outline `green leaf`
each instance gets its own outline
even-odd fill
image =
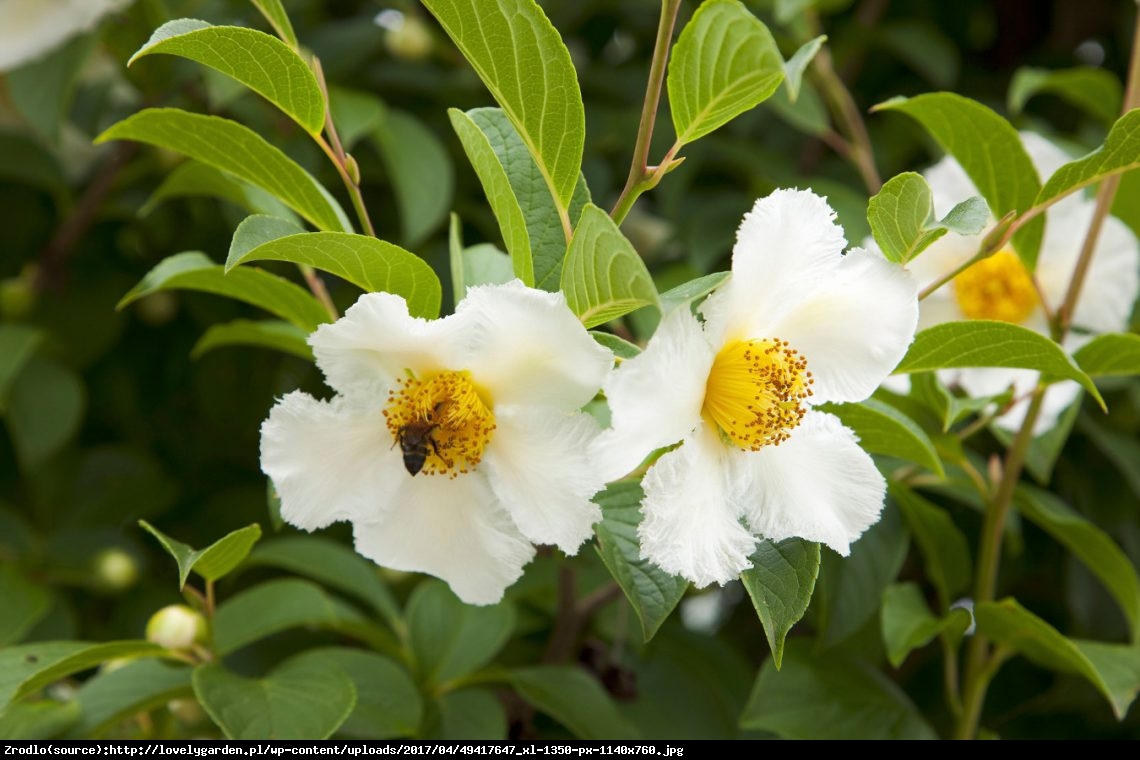
[[[1032,330],[1006,322],[983,320],[968,320],[940,324],[920,331],[896,369],[895,373],[913,373],[947,368],[988,367],[1020,368],[1037,370],[1049,377],[1076,380],[1105,408],[1104,402],[1092,381],[1054,341]]]
[[[342,725],[352,712],[356,702],[356,691],[352,681],[339,667],[329,667],[320,660],[307,656],[293,658],[278,666],[264,678],[250,679],[231,673],[219,664],[205,664],[195,669],[193,676],[194,692],[205,710],[229,739],[310,740],[326,739]]]
[[[1079,429],[1104,457],[1106,461],[1112,464],[1136,497],[1140,500],[1140,444],[1134,435],[1125,435],[1113,431],[1084,416],[1080,421]]]
[[[1111,333],[1097,336],[1075,352],[1073,358],[1081,368],[1091,377],[1115,376],[1140,374],[1140,335],[1129,333]]]
[[[252,214],[264,214],[299,222],[294,212],[266,190],[235,178],[209,165],[190,160],[182,163],[169,172],[139,211],[140,216],[147,216],[161,203],[168,199],[187,196],[199,196],[214,197],[231,203]]]
[[[367,603],[397,630],[402,626],[400,610],[391,592],[380,578],[377,567],[350,549],[330,539],[314,536],[285,536],[267,541],[258,545],[248,557],[248,566],[270,566],[302,575],[354,596]]]
[[[949,390],[938,378],[936,372],[921,372],[910,375],[911,385],[911,395],[920,400],[937,415],[942,425],[942,432],[949,432],[955,424],[969,415],[981,412],[991,407],[1000,407],[1010,402],[1013,390],[1009,389],[996,396],[973,397],[957,395]]]
[[[952,609],[945,618],[937,618],[930,611],[917,585],[912,582],[889,586],[884,592],[881,614],[882,634],[889,661],[894,668],[899,668],[912,650],[924,647],[936,637],[948,631],[955,640],[960,640],[971,623],[971,614],[964,609]]]
[[[334,630],[380,647],[391,646],[391,637],[383,630],[367,623],[366,619],[353,607],[326,593],[313,583],[295,579],[280,579],[262,583],[238,594],[220,605],[215,618],[214,637],[217,654],[224,656],[273,634],[296,627],[316,627]]]
[[[1111,125],[1121,113],[1122,91],[1120,82],[1114,74],[1104,69],[1093,67],[1079,67],[1070,69],[1052,70],[1022,66],[1013,75],[1007,97],[1009,111],[1015,115],[1020,114],[1029,100],[1036,95],[1043,93],[1055,94],[1107,125]]]
[[[207,580],[214,581],[228,574],[244,560],[261,535],[261,527],[256,524],[231,532],[205,549],[197,550],[164,534],[143,519],[138,524],[154,536],[168,553],[177,561],[179,572],[179,588],[183,588],[192,570]]]
[[[4,614],[0,619],[0,648],[21,641],[24,635],[36,625],[49,612],[53,599],[47,589],[31,582],[18,571],[14,564],[8,563],[0,566],[0,597],[3,601]]]
[[[72,369],[51,359],[34,356],[15,379],[8,393],[5,410],[9,431],[20,462],[26,467],[33,467],[42,463],[57,452],[71,440],[78,431],[83,418],[87,398],[84,383]]]
[[[322,305],[304,289],[285,279],[256,268],[244,268],[228,273],[202,253],[197,251],[180,253],[165,259],[157,265],[133,288],[120,301],[116,308],[120,309],[145,296],[162,290],[183,289],[205,292],[230,297],[269,311],[308,333],[314,331],[319,324],[328,321],[329,315]]]
[[[944,474],[942,463],[929,437],[915,422],[894,407],[874,399],[868,399],[862,403],[834,404],[821,405],[820,409],[837,417],[858,436],[860,444],[868,452],[896,457],[919,464],[940,476]]]
[[[441,302],[441,288],[439,280],[429,265],[417,256],[393,244],[368,236],[334,232],[316,232],[291,235],[271,240],[247,251],[232,250],[226,264],[227,277],[231,277],[243,270],[234,268],[240,264],[261,260],[287,261],[320,269],[342,278],[368,292],[390,292],[406,299],[410,315],[430,319],[438,316]]]
[[[96,667],[107,660],[167,656],[169,651],[151,642],[130,640],[101,643],[92,643],[77,641],[55,641],[30,643],[0,649],[0,713],[13,699],[18,699],[73,674]]]
[[[232,26],[212,26],[205,22],[193,19],[177,19],[161,25],[151,37],[128,61],[128,67],[141,57],[156,54],[169,54],[189,59],[220,72],[260,94],[312,135],[317,135],[323,130],[325,122],[325,99],[313,72],[292,47],[277,38],[257,30]]]
[[[0,411],[6,406],[8,395],[13,383],[31,358],[43,339],[43,334],[40,330],[27,326],[3,323],[0,327]]]
[[[638,617],[645,642],[651,639],[679,602],[689,585],[685,579],[667,574],[651,562],[641,557],[637,530],[641,520],[640,505],[644,494],[639,483],[631,481],[617,481],[593,498],[602,508],[602,520],[595,524],[599,554],[610,573],[620,586]]]
[[[1015,504],[1022,515],[1042,529],[1079,559],[1100,581],[1118,603],[1135,641],[1140,642],[1140,580],[1134,564],[1111,537],[1050,492],[1021,484],[1015,492]]]
[[[1108,177],[1140,167],[1140,107],[1121,116],[1113,125],[1103,145],[1095,151],[1080,159],[1066,164],[1057,169],[1040,190],[1034,205],[1048,205],[1071,193],[1100,181]]]
[[[326,647],[308,650],[290,661],[297,665],[304,664],[320,670],[342,670],[351,680],[355,688],[356,702],[353,711],[336,732],[339,737],[359,739],[383,739],[395,737],[411,737],[417,732],[423,711],[422,698],[413,681],[404,669],[388,658],[364,650],[336,647]]]
[[[787,739],[935,739],[936,735],[901,689],[875,668],[837,652],[818,653],[806,640],[794,640],[788,644],[782,669],[777,671],[772,661],[766,662],[755,683],[752,694],[741,718],[741,725],[745,728],[770,731]]]
[[[596,679],[580,668],[571,666],[540,666],[511,670],[509,681],[523,699],[540,711],[554,718],[578,738],[586,740],[616,740],[637,738],[637,731],[620,713],[611,698]]]
[[[667,79],[668,96],[678,143],[682,145],[693,141],[711,132],[770,97],[785,78],[784,63],[774,39],[767,27],[737,0],[707,0],[699,8],[682,31],[671,54]]]
[[[246,346],[267,348],[283,352],[311,362],[314,356],[307,342],[308,332],[286,322],[270,320],[266,321],[236,320],[228,323],[211,326],[199,339],[191,350],[190,357],[197,358],[208,352],[222,347],[237,346]]]
[[[253,4],[269,22],[279,36],[293,48],[298,48],[298,42],[289,18],[282,5],[280,0],[250,0]]]
[[[343,210],[319,182],[287,156],[250,129],[236,122],[218,117],[196,114],[172,108],[154,108],[141,111],[107,129],[94,142],[101,143],[113,140],[133,140],[172,150],[246,181],[271,193],[319,229],[351,231],[352,227]]]
[[[671,289],[660,295],[661,310],[663,314],[681,306],[686,306],[712,292],[730,276],[730,272],[718,272],[696,278]]]
[[[47,138],[51,144],[58,144],[61,128],[70,112],[82,70],[98,40],[98,34],[83,34],[66,40],[68,44],[59,46],[46,55],[5,73],[6,85],[9,103],[34,129]]]
[[[443,222],[452,206],[454,191],[454,168],[448,152],[440,139],[417,118],[408,113],[389,108],[380,126],[372,134],[373,141],[385,163],[397,202],[404,242],[409,246],[418,245]]]
[[[452,214],[449,229],[449,259],[453,290],[453,303],[458,304],[465,296],[468,288],[486,284],[503,284],[515,278],[510,256],[489,243],[478,244],[464,249],[461,237],[460,221],[458,215]]]
[[[561,288],[566,296],[567,304],[588,329],[645,306],[659,305],[659,298],[651,276],[641,258],[608,215],[595,205],[589,203],[583,212],[568,248],[561,276]]]
[[[1118,720],[1122,720],[1140,688],[1140,647],[1068,639],[1046,622],[1024,608],[1015,600],[1011,598],[1000,601],[978,604],[975,609],[978,631],[992,640],[1021,654],[1040,666],[1054,671],[1082,676],[1101,692],[1110,703]]]
[[[381,99],[369,92],[333,87],[329,89],[329,110],[343,147],[347,150],[352,148],[359,140],[375,132],[383,123],[387,114],[387,107]]]
[[[1049,484],[1053,469],[1065,446],[1071,431],[1081,412],[1083,393],[1079,392],[1073,401],[1059,416],[1055,425],[1031,440],[1025,456],[1025,470],[1041,484]],[[1007,448],[1011,445],[1016,434],[992,422],[989,426],[990,433]]]
[[[80,709],[80,719],[67,734],[70,739],[91,739],[112,728],[126,718],[165,705],[171,700],[191,695],[191,668],[181,664],[172,664],[154,660],[138,660],[103,672],[85,682],[76,693],[75,700]]]
[[[783,65],[785,77],[784,84],[787,91],[789,100],[793,103],[798,99],[804,73],[818,52],[822,45],[827,39],[827,35],[820,35],[801,46]]]
[[[943,610],[948,609],[950,604],[963,592],[969,588],[972,576],[972,565],[969,547],[965,537],[945,511],[900,483],[893,482],[889,484],[889,495],[899,507],[911,533],[917,542],[925,560],[925,571],[931,582],[938,591]]]
[[[40,740],[56,738],[74,724],[80,717],[79,706],[73,701],[62,703],[49,699],[30,702],[24,702],[13,705],[0,716],[0,740]]]
[[[640,354],[641,350],[638,346],[624,339],[610,333],[594,330],[588,332],[594,340],[604,347],[614,353],[617,358],[622,359],[630,359]]]
[[[762,623],[776,669],[781,667],[787,633],[806,611],[814,591],[821,561],[820,544],[792,537],[776,543],[765,539],[760,541],[750,559],[753,566],[741,574],[741,580]]]
[[[1034,205],[1040,186],[1038,175],[1015,130],[1006,120],[982,104],[953,93],[943,92],[920,95],[911,99],[898,98],[876,106],[874,110],[889,110],[898,111],[916,119],[937,142],[958,161],[988,204],[995,217],[1000,218],[1012,210],[1021,214]],[[1012,238],[1013,246],[1031,271],[1035,265],[1043,234],[1044,222],[1039,218],[1026,224]]]
[[[535,161],[551,193],[561,209],[569,209],[578,184],[585,136],[585,116],[577,76],[568,51],[557,32],[534,0],[485,0],[481,2],[460,2],[456,0],[424,0],[424,4],[437,19],[488,88],[513,125]]]
[[[506,603],[477,607],[463,604],[442,581],[430,580],[419,583],[408,602],[406,613],[410,642],[420,680],[429,685],[443,685],[470,674],[490,662],[508,640],[515,626],[516,616],[513,607]]]
[[[941,222],[935,219],[932,191],[925,179],[917,173],[906,172],[891,178],[869,202],[867,217],[877,244],[890,261],[904,265],[949,231],[964,235],[973,235],[981,232],[989,218],[988,208],[981,198],[975,197],[959,203]]]
[[[429,722],[423,737],[431,740],[504,741],[507,737],[507,718],[501,702],[492,692],[482,689],[465,689],[444,694],[437,699],[434,720]]]
[[[244,255],[264,244],[283,237],[304,233],[304,228],[292,220],[271,215],[254,214],[241,221],[234,231],[227,256],[227,272],[234,266],[228,262],[239,262]]]
[[[913,18],[884,23],[876,23],[868,32],[876,42],[938,89],[952,89],[957,81],[960,67],[960,56],[957,42],[951,39],[929,20],[920,20]]]

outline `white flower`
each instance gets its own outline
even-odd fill
[[[1014,323],[1047,335],[1050,329],[1033,279],[1012,250],[1004,250],[976,264],[921,302],[919,329],[940,323],[968,319],[994,319]],[[1119,219],[1106,217],[1073,319],[1074,332],[1067,337],[1063,346],[1071,352],[1087,341],[1091,334],[1126,330],[1140,282],[1140,253],[1135,236]],[[1067,197],[1046,212],[1046,229],[1036,268],[1037,284],[1051,309],[1056,309],[1063,301],[1093,214],[1094,202],[1078,194]],[[957,385],[973,397],[1000,395],[1012,387],[1017,402],[994,423],[1012,432],[1020,428],[1028,407],[1028,395],[1038,385],[1039,373],[1028,369],[972,368],[938,372],[944,383]],[[988,228],[977,236],[946,235],[907,265],[923,288],[934,283],[975,255]],[[947,157],[924,173],[933,192],[935,211],[940,219],[956,204],[979,193],[955,159]],[[1047,390],[1034,433],[1038,435],[1055,426],[1060,415],[1079,395],[1080,386],[1071,380],[1054,384]],[[1023,143],[1043,181],[1071,158],[1054,145],[1034,133],[1021,133]],[[905,392],[906,385],[887,384]]]
[[[363,295],[335,324],[321,326],[310,338],[316,360],[337,396],[327,403],[295,391],[281,399],[262,426],[261,461],[281,497],[283,518],[310,532],[340,519],[353,522],[356,551],[382,565],[399,570],[426,572],[444,579],[462,600],[476,604],[495,603],[536,553],[532,543],[553,544],[572,555],[587,538],[601,511],[590,499],[605,482],[590,464],[586,453],[599,428],[580,408],[594,397],[612,364],[612,355],[594,342],[568,308],[562,295],[531,289],[517,282],[471,288],[452,316],[431,321],[410,317],[404,299],[385,293]]]
[[[127,5],[132,0],[0,0],[0,72],[18,67],[51,51],[73,36],[92,29],[102,17]]]
[[[877,255],[858,248],[843,256],[845,240],[827,201],[807,191],[781,190],[758,202],[739,228],[730,278],[702,307],[703,325],[684,307],[667,314],[643,353],[625,362],[609,377],[604,388],[612,413],[612,426],[594,444],[608,480],[630,471],[652,450],[682,442],[651,465],[644,479],[643,519],[639,531],[643,556],[669,572],[703,585],[726,582],[747,568],[758,534],[774,541],[796,536],[824,543],[845,556],[851,542],[878,520],[884,500],[884,482],[870,457],[858,446],[856,436],[833,416],[811,408],[821,402],[854,402],[866,398],[896,365],[913,337],[917,317],[916,288],[909,274]]]

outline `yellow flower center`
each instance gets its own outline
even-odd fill
[[[443,371],[427,379],[409,377],[400,381],[397,389],[390,391],[387,405],[383,412],[387,426],[394,439],[393,446],[400,445],[406,470],[413,476],[422,471],[427,474],[447,474],[453,478],[474,469],[479,462],[496,426],[494,416],[467,372]]]
[[[789,438],[791,430],[798,426],[805,412],[804,400],[812,394],[810,387],[813,381],[805,359],[785,341],[767,339],[763,340],[735,341],[726,344],[716,356],[708,378],[702,411],[736,447],[755,451],[769,444],[776,445]]]
[[[1031,315],[1038,303],[1038,296],[1030,275],[1015,253],[1008,250],[1003,250],[974,264],[956,276],[953,281],[956,300],[963,315],[970,319],[998,320],[1013,323],[1022,323]]]

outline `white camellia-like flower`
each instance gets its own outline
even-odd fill
[[[809,191],[780,190],[757,202],[738,230],[730,279],[702,304],[703,324],[685,307],[667,314],[642,354],[622,363],[603,387],[612,411],[612,427],[595,441],[595,455],[609,480],[627,473],[654,449],[681,444],[658,459],[644,476],[643,519],[639,529],[642,557],[701,586],[729,581],[748,568],[758,535],[773,540],[797,537],[822,542],[845,556],[851,543],[880,518],[886,487],[870,456],[859,447],[856,436],[835,417],[812,408],[822,402],[856,402],[869,396],[900,360],[913,337],[917,318],[916,288],[911,276],[879,255],[858,248],[844,255],[845,239],[827,202]]]
[[[950,321],[981,319],[1008,321],[1047,335],[1051,332],[1040,297],[1054,310],[1062,304],[1094,213],[1094,201],[1078,194],[1060,201],[1047,211],[1045,234],[1036,267],[1037,285],[1014,251],[1005,249],[975,264],[921,301],[919,329]],[[1140,282],[1140,249],[1131,230],[1121,220],[1106,216],[1072,322],[1073,329],[1063,346],[1071,352],[1098,333],[1126,330]],[[960,386],[971,397],[997,396],[1012,388],[1017,402],[994,423],[1012,432],[1020,428],[1028,408],[1028,396],[1039,382],[1039,373],[1032,370],[997,368],[972,368],[939,371],[943,383]],[[993,222],[978,236],[945,235],[907,265],[923,288],[938,281],[975,256]],[[941,219],[956,204],[979,193],[957,161],[948,156],[924,173],[933,193],[935,212]],[[1078,396],[1081,387],[1074,381],[1065,381],[1049,386],[1033,433],[1040,434],[1055,426],[1060,415]],[[1032,133],[1021,133],[1023,143],[1043,181],[1072,158],[1044,138]],[[906,386],[893,379],[886,387],[905,392]]]
[[[601,510],[590,499],[605,483],[587,456],[599,428],[580,408],[596,395],[614,357],[590,338],[561,296],[514,283],[470,288],[454,314],[434,321],[410,317],[404,298],[384,293],[365,294],[335,323],[321,326],[309,339],[318,365],[337,396],[321,402],[300,391],[288,394],[272,409],[261,430],[261,463],[281,497],[281,514],[286,521],[310,531],[340,520],[352,521],[357,551],[381,565],[400,570],[425,572],[444,579],[462,600],[475,604],[496,603],[535,554],[534,544],[552,544],[572,555],[589,536]]]
[[[128,5],[132,0],[0,0],[0,72],[13,69],[47,54],[75,35],[92,29],[101,18]]]

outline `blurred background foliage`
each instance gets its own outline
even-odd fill
[[[319,373],[307,361],[263,349],[201,346],[199,340],[213,324],[258,314],[234,301],[206,294],[161,292],[119,312],[115,304],[156,262],[178,251],[200,250],[221,261],[236,223],[266,202],[234,186],[224,199],[197,194],[202,182],[221,193],[215,178],[167,153],[123,142],[92,147],[93,136],[143,106],[168,105],[234,117],[266,135],[346,201],[336,175],[309,139],[256,95],[185,60],[159,56],[128,69],[124,63],[163,21],[180,17],[267,28],[250,4],[241,0],[140,0],[40,60],[0,76],[0,596],[0,646],[43,639],[138,639],[155,609],[179,601],[174,564],[136,524],[141,517],[195,547],[256,521],[269,533],[293,531],[275,522],[258,465],[258,427],[276,397],[298,386],[325,396]],[[324,64],[341,130],[358,162],[376,233],[424,256],[447,282],[447,214],[458,213],[466,245],[501,242],[482,190],[447,122],[446,109],[490,105],[492,99],[425,11],[400,0],[285,0],[300,39]],[[1011,82],[1023,66],[1062,70],[1086,64],[1122,76],[1136,4],[1130,0],[907,0],[822,0],[817,5],[838,68],[862,109],[897,95],[953,89],[1081,149],[1101,142],[1107,123],[1081,104],[1044,91],[1012,114],[1006,104]],[[827,118],[820,95],[809,87],[795,107],[782,94],[688,149],[686,162],[640,202],[624,227],[663,289],[725,267],[736,226],[755,198],[777,187],[808,186],[829,197],[854,245],[866,237],[866,190],[857,172],[817,138]],[[733,737],[755,673],[768,656],[763,631],[742,590],[735,583],[724,590],[691,594],[652,642],[642,646],[624,599],[598,616],[579,655],[646,737]],[[654,0],[542,2],[573,54],[588,113],[585,175],[596,202],[608,208],[625,179],[658,20]],[[1106,388],[1112,416],[1085,408],[1047,483],[1140,562],[1140,381],[1128,379]],[[890,582],[922,579],[921,565],[895,508],[891,507],[845,562],[828,553],[811,610],[792,637],[814,637],[827,658],[853,652],[870,662],[884,663],[877,611],[882,591]],[[1001,574],[1005,590],[1070,636],[1126,640],[1124,618],[1093,576],[1039,530],[1014,524]],[[1140,737],[1140,715],[1118,724],[1091,685],[1016,660],[995,681],[984,722],[1005,737]],[[545,643],[555,599],[554,557],[545,556],[508,595],[518,610],[515,637],[500,658],[506,663],[534,661]],[[882,113],[867,118],[882,177],[930,164],[938,152],[906,118]],[[938,653],[928,646],[896,670],[882,666],[937,728],[946,727]],[[787,56],[808,36],[793,0],[752,0],[747,4],[770,25]],[[133,720],[112,729],[119,734],[199,735],[213,730],[197,716],[156,710],[159,729]],[[245,656],[250,671],[333,634],[294,631],[276,636]],[[1116,209],[1140,233],[1140,172],[1126,177]],[[975,544],[979,516],[949,488],[944,503]],[[582,553],[582,589],[608,580],[595,551]],[[229,596],[266,573],[255,568],[225,580],[220,591]],[[397,598],[406,599],[421,579],[385,573]],[[802,642],[790,644],[785,673],[810,655]],[[357,292],[326,277],[341,310]],[[651,155],[662,156],[673,136],[665,125]],[[486,706],[469,705],[458,713],[478,722]],[[508,730],[492,707],[489,732]],[[325,532],[349,546],[345,525]],[[562,730],[538,717],[538,729],[554,736]],[[647,319],[632,325],[643,337],[654,327]]]

